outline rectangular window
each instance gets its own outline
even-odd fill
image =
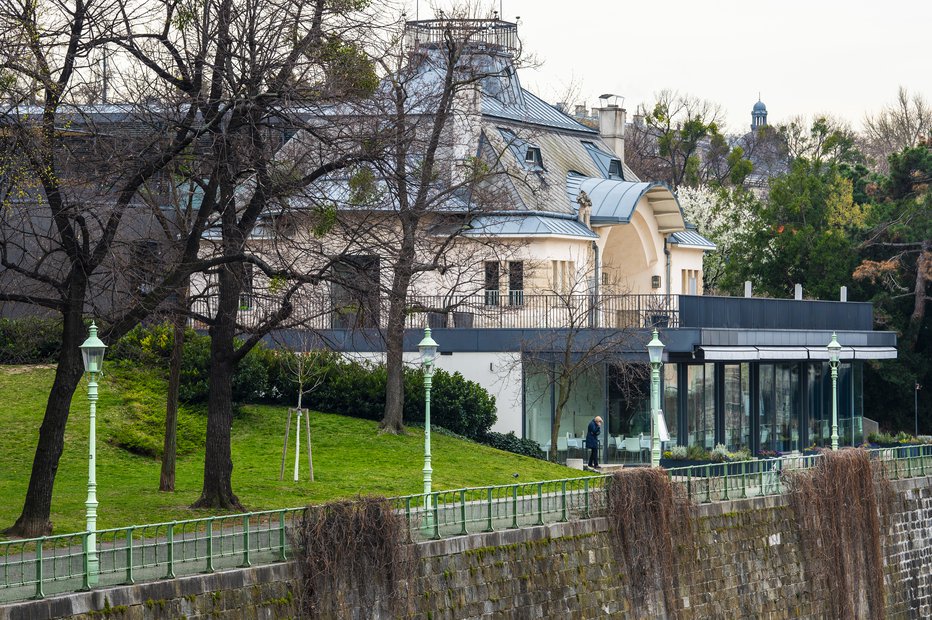
[[[670,445],[677,445],[678,391],[677,375],[678,365],[674,363],[666,363],[663,368],[664,373],[663,380],[663,406],[664,416],[670,437]]]
[[[611,159],[609,165],[609,170],[608,170],[610,178],[619,179],[623,178],[622,170],[621,161],[617,159]]]
[[[499,306],[500,268],[500,263],[493,261],[489,261],[485,263],[485,305],[490,306]]]
[[[681,289],[683,294],[694,295],[701,294],[700,284],[701,274],[700,270],[682,270],[682,285]]]
[[[714,433],[715,403],[714,394],[715,364],[705,364],[703,365],[688,365],[687,370],[687,413],[689,445],[695,445],[711,450],[714,446]]]
[[[552,290],[558,294],[563,294],[572,293],[575,285],[575,261],[570,261],[554,260],[552,263]]]
[[[535,146],[529,146],[526,151],[525,158],[525,163],[534,168],[538,168],[542,167],[542,157],[540,148]]]
[[[750,398],[749,363],[724,365],[724,435],[726,447],[730,450],[750,447]]]
[[[524,265],[522,261],[513,261],[509,263],[509,305],[524,305]]]

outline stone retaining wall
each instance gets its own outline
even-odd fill
[[[678,566],[679,589],[673,595],[677,610],[666,610],[659,587],[635,604],[628,575],[624,573],[612,547],[605,518],[540,527],[473,535],[422,544],[419,575],[410,586],[409,617],[421,620],[480,618],[627,618],[678,617],[686,619],[723,618],[829,618],[828,599],[820,589],[832,577],[807,575],[796,519],[784,496],[700,505],[694,563],[684,559]],[[0,620],[59,618],[117,618],[149,620],[168,618],[290,618],[296,615],[291,564],[280,564],[77,594],[0,608]],[[932,477],[893,483],[897,496],[884,540],[887,618],[924,618],[932,615]],[[358,618],[390,618],[386,611],[358,609]]]

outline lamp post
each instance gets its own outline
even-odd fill
[[[85,371],[89,373],[88,390],[89,412],[89,454],[88,491],[86,503],[86,522],[87,534],[85,540],[85,552],[87,559],[87,579],[88,585],[97,585],[99,573],[99,562],[96,550],[97,509],[96,484],[96,403],[98,399],[97,375],[101,372],[104,354],[106,346],[97,336],[97,326],[92,322],[89,331],[89,336],[80,347]]]
[[[830,343],[827,346],[831,368],[832,388],[832,421],[831,450],[838,450],[837,400],[837,384],[838,368],[841,349],[842,348],[837,339],[836,333],[833,331]]]
[[[660,463],[661,451],[659,429],[659,416],[663,414],[660,405],[660,369],[662,365],[662,357],[664,345],[659,339],[658,331],[654,328],[652,340],[647,345],[651,369],[651,467],[658,467]]]
[[[431,329],[426,326],[423,340],[418,345],[423,371],[425,395],[425,420],[424,424],[425,432],[423,479],[425,499],[425,509],[430,520],[432,475],[431,461],[430,416],[431,385],[438,345],[431,337]]]

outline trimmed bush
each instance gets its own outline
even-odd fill
[[[497,449],[514,453],[525,456],[541,459],[545,459],[544,453],[542,452],[538,443],[530,439],[517,437],[513,431],[506,434],[490,431],[480,442]]]
[[[0,364],[43,364],[56,362],[61,348],[62,328],[61,319],[30,318],[20,319],[0,319]]]

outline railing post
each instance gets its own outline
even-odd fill
[[[45,596],[43,589],[43,539],[41,538],[37,540],[36,547],[36,588],[34,598],[37,599],[43,599]],[[87,571],[85,571],[85,579],[86,581]],[[85,566],[86,564],[86,553],[85,555]]]
[[[741,472],[742,480],[741,484],[742,490],[741,498],[747,498],[747,461],[742,461],[741,467],[742,473]]]
[[[243,562],[240,567],[248,567],[252,564],[250,562],[249,549],[250,539],[249,532],[250,524],[249,513],[243,515]]]
[[[722,499],[723,501],[727,501],[729,499],[728,494],[728,476],[729,478],[728,469],[728,462],[723,463],[724,472],[724,476],[723,485],[724,485]]]
[[[490,532],[494,531],[493,518],[493,488],[488,486],[487,499],[487,527],[486,531]]]
[[[83,580],[82,589],[86,591],[90,590],[91,586],[90,567],[90,538],[91,534],[89,531],[84,533],[83,538],[83,558],[82,556],[83,564]]]
[[[586,518],[591,517],[590,510],[589,481],[586,477],[583,481],[584,485],[584,513]]]
[[[567,502],[566,483],[565,479],[561,481],[561,522],[566,522],[568,517],[567,512]]]
[[[706,485],[706,496],[705,503],[711,503],[711,473],[710,466],[706,465],[701,467],[703,468],[705,475],[704,477]]]
[[[512,528],[518,528],[518,496],[517,485],[512,485]]]
[[[133,555],[133,535],[134,527],[130,526],[126,532],[126,578],[124,582],[125,585],[130,585],[134,584],[133,567],[134,560]]]
[[[283,510],[279,512],[279,548],[278,561],[286,561],[286,538],[285,515],[285,511]]]
[[[165,577],[167,579],[171,579],[175,577],[174,568],[174,530],[175,522],[170,522],[167,527],[167,560],[168,568]]]
[[[405,515],[408,533],[408,539],[409,543],[412,539],[411,534],[412,529],[411,526],[411,497],[409,496],[405,498]]]
[[[460,493],[461,519],[462,524],[461,531],[461,535],[465,535],[469,532],[467,531],[466,516],[466,494],[465,490],[461,490]]]
[[[212,528],[214,519],[212,517],[208,519],[206,527],[206,559],[207,561],[205,569],[206,574],[214,572],[213,559],[213,543]]]
[[[543,483],[538,481],[537,486],[538,519],[537,521],[537,525],[543,525],[543,498],[542,500]]]
[[[440,539],[439,526],[439,508],[437,504],[437,494],[432,494],[432,511],[434,524],[433,525],[433,539],[438,540]]]

